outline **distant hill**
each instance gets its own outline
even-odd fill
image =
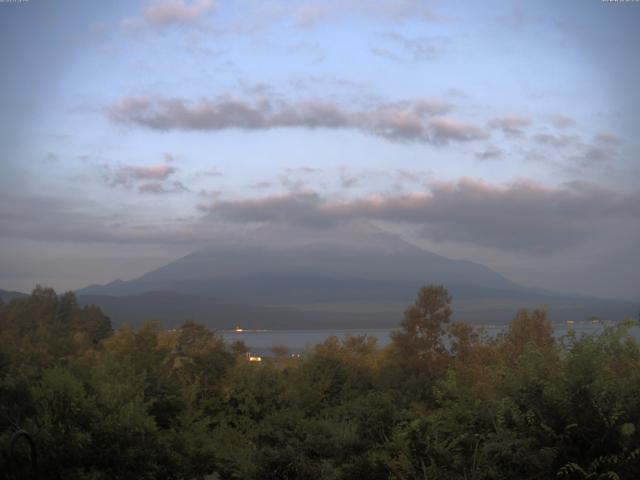
[[[5,302],[5,303],[17,298],[21,298],[27,296],[27,294],[21,292],[13,291],[9,291],[0,289],[0,299]]]
[[[342,227],[341,232],[287,227],[266,227],[235,241],[221,241],[179,259],[130,281],[118,280],[105,285],[93,285],[77,291],[82,302],[99,304],[117,323],[137,323],[147,318],[155,318],[172,325],[183,319],[190,318],[218,328],[228,328],[238,325],[257,328],[316,328],[396,326],[405,307],[414,301],[416,293],[423,284],[436,283],[445,285],[454,297],[454,319],[478,323],[504,323],[509,321],[519,309],[549,307],[552,321],[581,320],[594,316],[610,319],[620,319],[627,315],[636,316],[640,306],[636,303],[557,293],[522,287],[485,266],[472,262],[445,258],[406,242],[400,238],[367,225],[359,224]]]

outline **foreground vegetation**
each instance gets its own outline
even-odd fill
[[[501,336],[492,339],[464,324],[451,323],[450,297],[442,286],[423,287],[414,305],[409,307],[389,346],[380,349],[371,337],[330,338],[300,359],[281,356],[259,365],[247,363],[242,344],[229,345],[205,327],[188,321],[175,331],[164,331],[151,322],[136,330],[126,327],[113,331],[108,318],[96,307],[79,308],[72,293],[59,296],[51,289],[36,288],[30,297],[0,305],[0,449],[0,470],[8,478],[24,478],[29,473],[23,441],[8,459],[9,442],[18,429],[29,431],[37,444],[39,478],[47,479],[548,479],[640,478],[640,347],[628,331],[634,324],[629,320],[598,335],[578,337],[573,333],[556,341],[544,311],[520,312]]]

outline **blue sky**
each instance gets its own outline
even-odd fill
[[[108,2],[31,0],[0,3],[0,39],[3,45],[0,88],[2,164],[0,218],[0,288],[29,290],[37,281],[62,289],[135,276],[209,243],[222,234],[273,220],[307,225],[366,220],[440,254],[479,261],[525,285],[635,299],[639,293],[639,153],[640,2],[526,1],[453,2],[404,0],[266,1],[185,0]]]

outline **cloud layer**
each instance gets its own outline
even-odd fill
[[[535,183],[520,181],[504,186],[498,186],[470,179],[450,183],[432,183],[430,191],[398,196],[380,196],[336,202],[322,198],[317,192],[309,190],[259,198],[230,201],[218,201],[204,208],[213,215],[228,221],[243,222],[267,222],[282,221],[321,226],[341,221],[360,219],[410,223],[422,227],[425,236],[438,241],[452,241],[511,251],[534,253],[546,253],[561,250],[586,241],[608,221],[615,219],[625,222],[640,220],[640,194],[621,194],[586,183],[571,183],[558,188],[548,188]]]
[[[113,167],[108,165],[103,165],[104,170],[103,177],[104,181],[111,187],[121,187],[127,189],[132,189],[137,187],[138,192],[145,194],[160,194],[184,192],[189,190],[182,182],[175,180],[171,181],[170,179],[178,170],[174,167],[167,164],[145,165],[128,165]]]
[[[129,186],[137,181],[143,180],[150,181],[163,181],[167,179],[176,172],[176,168],[165,164],[159,164],[157,165],[135,166],[128,165],[119,167],[115,169],[108,169],[105,178],[110,185],[114,186],[118,185]]]
[[[453,109],[452,105],[443,100],[421,99],[391,103],[378,103],[367,109],[350,110],[333,101],[303,101],[289,102],[275,98],[263,97],[255,100],[234,98],[227,96],[191,101],[179,98],[143,97],[125,97],[107,107],[107,113],[113,121],[123,124],[132,124],[160,131],[173,130],[215,131],[228,129],[261,130],[277,128],[338,129],[353,129],[393,141],[407,141],[436,144],[446,144],[450,142],[465,142],[484,139],[490,136],[489,132],[478,126],[447,116]]]
[[[390,20],[399,21],[410,19],[412,20],[433,21],[438,19],[428,2],[421,0],[326,0],[321,2],[317,1],[300,2],[295,6],[288,6],[288,13],[293,16],[295,24],[301,27],[308,27],[331,19],[342,18],[346,15],[371,16]]]
[[[127,28],[135,28],[147,27],[155,29],[160,29],[168,27],[194,27],[199,26],[202,19],[206,14],[215,9],[216,5],[215,0],[197,0],[190,2],[183,0],[155,0],[146,6],[142,14],[141,18],[128,18],[123,21],[122,25]]]

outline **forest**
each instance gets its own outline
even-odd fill
[[[557,339],[545,310],[520,311],[498,337],[466,324],[452,322],[451,297],[444,286],[430,285],[419,290],[415,303],[407,308],[389,345],[381,348],[374,337],[332,337],[296,358],[277,351],[258,365],[247,361],[244,343],[227,344],[217,333],[190,320],[170,331],[151,321],[136,329],[125,326],[114,329],[108,317],[97,307],[80,307],[71,292],[60,295],[50,288],[36,287],[30,296],[0,304],[0,478],[81,479],[307,479],[322,480],[345,479],[640,479],[640,347],[632,332],[638,323],[628,318],[593,335],[569,334]],[[24,430],[35,445],[36,463],[26,437],[15,433]]]

